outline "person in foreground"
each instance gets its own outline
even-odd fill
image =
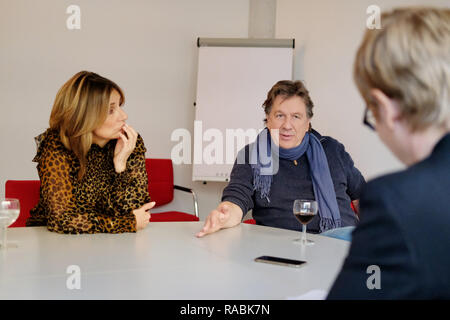
[[[354,68],[355,82],[367,105],[365,123],[374,128],[382,141],[408,169],[381,177],[369,182],[363,190],[360,201],[360,223],[353,233],[353,239],[347,258],[328,295],[328,299],[450,299],[450,240],[448,232],[450,228],[450,20],[450,9],[411,8],[394,10],[381,15],[382,30],[367,30],[357,53]]]
[[[234,227],[240,223],[244,215],[251,209],[253,217],[259,225],[282,228],[301,231],[301,225],[293,214],[293,204],[295,199],[316,199],[319,207],[318,213],[308,225],[308,231],[317,233],[336,228],[356,225],[358,218],[351,208],[351,201],[359,199],[360,191],[365,182],[360,172],[354,167],[354,163],[342,144],[330,137],[323,136],[311,128],[310,121],[313,115],[313,105],[308,92],[301,81],[280,81],[271,88],[263,105],[266,116],[266,128],[260,133],[255,142],[247,146],[239,153],[231,173],[230,182],[223,192],[222,201],[208,216],[202,230],[196,234],[198,238],[225,228]],[[265,154],[269,156],[270,166],[264,158]]]
[[[150,215],[147,211],[154,206],[154,202],[150,203],[148,191],[148,182],[145,164],[145,148],[143,140],[133,128],[126,124],[127,114],[123,111],[124,95],[119,86],[113,82],[92,72],[83,71],[76,74],[61,87],[57,94],[50,118],[50,128],[36,138],[38,149],[34,161],[38,163],[37,168],[41,183],[39,203],[30,212],[30,217],[27,221],[27,226],[47,226],[48,230],[60,233],[110,233],[133,232],[144,228],[149,222]]]

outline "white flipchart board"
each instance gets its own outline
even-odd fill
[[[198,38],[198,44],[199,50],[196,107],[194,130],[194,148],[193,181],[228,181],[238,151],[246,144],[253,142],[258,132],[264,128],[264,112],[262,105],[271,87],[280,80],[292,80],[293,66],[294,39],[224,39]],[[238,129],[247,134],[245,140],[235,138],[239,133]]]

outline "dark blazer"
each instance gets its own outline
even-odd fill
[[[429,157],[403,171],[378,178],[366,184],[361,194],[360,203],[361,221],[352,234],[352,242],[349,253],[339,274],[328,295],[328,299],[450,299],[450,134],[446,134],[435,147]],[[367,268],[372,265],[379,266],[379,283],[381,288],[368,289],[367,282],[372,285],[376,283],[376,271]]]

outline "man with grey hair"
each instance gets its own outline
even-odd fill
[[[313,115],[313,103],[308,91],[302,81],[280,80],[270,89],[263,105],[266,116],[266,127],[258,136],[255,142],[242,149],[230,175],[230,182],[223,192],[222,201],[208,216],[202,229],[197,233],[197,237],[202,237],[220,230],[237,226],[251,208],[255,224],[300,231],[302,225],[293,214],[293,204],[296,199],[317,200],[318,214],[313,217],[307,228],[308,232],[318,233],[333,232],[332,236],[347,239],[358,221],[358,217],[352,209],[351,203],[357,204],[365,180],[340,142],[328,136],[323,136],[312,128],[311,122]]]

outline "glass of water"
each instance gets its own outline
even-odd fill
[[[6,198],[0,198],[0,250],[5,250],[7,247],[7,227],[14,223],[18,217],[20,212],[20,204],[18,199]]]

